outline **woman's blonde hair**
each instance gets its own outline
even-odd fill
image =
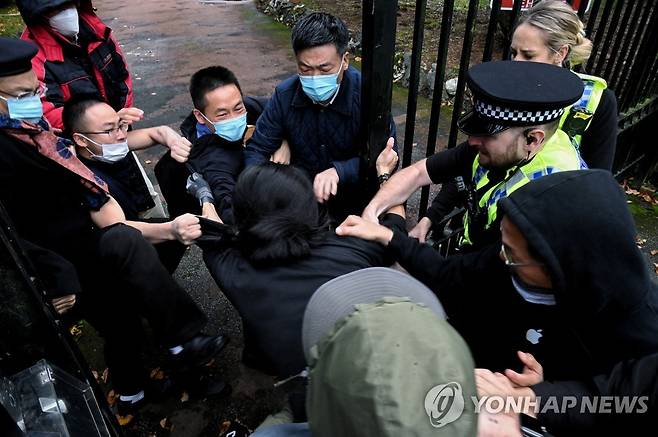
[[[558,0],[543,0],[532,8],[520,19],[519,24],[529,24],[543,31],[546,36],[546,45],[557,53],[565,44],[568,48],[568,53],[564,61],[565,66],[574,67],[586,63],[592,51],[592,42],[585,35],[584,25],[570,5]]]

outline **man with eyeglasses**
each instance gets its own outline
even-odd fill
[[[64,135],[72,140],[75,145],[77,154],[81,161],[108,184],[109,192],[119,204],[128,220],[164,221],[162,218],[151,218],[156,211],[153,196],[153,187],[148,183],[137,157],[129,151],[140,150],[160,144],[170,149],[169,153],[176,162],[186,162],[191,148],[190,142],[165,125],[128,131],[129,123],[121,117],[110,105],[94,96],[80,96],[71,99],[64,106],[62,117],[64,125]],[[174,272],[185,252],[185,246],[176,241],[156,244],[161,260],[169,272]]]
[[[211,336],[200,333],[206,322],[205,315],[192,299],[173,279],[159,260],[153,244],[175,240],[188,245],[201,235],[198,217],[187,214],[165,223],[147,223],[129,220],[115,199],[110,195],[107,183],[79,160],[70,141],[53,135],[49,124],[42,116],[37,79],[30,62],[37,52],[37,46],[21,40],[0,37],[0,199],[20,237],[32,244],[52,252],[65,261],[52,264],[71,263],[75,269],[82,291],[67,288],[58,268],[48,268],[49,263],[35,261],[44,276],[61,285],[53,305],[57,313],[72,312],[79,318],[83,317],[97,329],[105,340],[105,354],[115,391],[121,395],[118,405],[121,414],[134,413],[154,392],[148,393],[149,379],[142,362],[143,333],[142,318],[147,320],[160,344],[168,349],[177,369],[198,369],[223,349],[227,340],[222,335]],[[198,388],[202,394],[220,394],[226,386],[222,382],[204,380]],[[122,126],[114,119],[115,126],[100,128],[124,136]]]
[[[467,209],[463,222],[464,232],[459,245],[465,250],[472,250],[495,242],[499,237],[496,207],[498,201],[532,180],[560,171],[587,168],[567,135],[557,127],[564,108],[578,100],[583,91],[582,81],[570,71],[548,64],[499,61],[479,64],[469,70],[467,76],[468,85],[473,95],[473,109],[459,119],[458,128],[469,137],[467,141],[451,149],[440,152],[398,172],[375,196],[363,212],[364,219],[376,222],[379,215],[390,207],[405,201],[419,188],[431,184],[445,184],[452,189],[448,213],[460,202],[453,200],[456,196]],[[410,234],[423,242],[431,224],[424,217],[419,224],[423,228],[421,233],[416,227]],[[452,183],[458,176],[462,181],[461,187]]]

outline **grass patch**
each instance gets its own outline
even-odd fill
[[[630,196],[628,198],[631,203],[627,204],[633,216],[637,217],[652,218],[658,218],[658,205],[652,205],[640,202]]]
[[[456,9],[464,11],[468,10],[469,2],[469,0],[455,0],[454,4]],[[488,0],[479,0],[478,5],[478,9],[482,9],[489,6],[490,1]]]
[[[266,33],[271,37],[285,41],[289,46],[290,42],[291,29],[284,24],[274,20],[274,19],[259,12],[257,9],[245,8],[243,10],[242,16],[245,22],[246,23],[254,26],[260,30]]]
[[[7,37],[19,37],[24,25],[23,21],[16,6],[12,4],[8,6],[0,6],[0,36]]]

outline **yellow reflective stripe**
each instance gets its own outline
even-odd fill
[[[584,83],[587,82],[591,84],[590,95],[587,101],[585,108],[593,114],[595,113],[601,100],[604,90],[607,89],[607,82],[602,78],[584,74],[576,73]],[[568,106],[565,110],[560,120],[559,126],[561,129],[569,114],[569,110],[572,106]],[[582,138],[582,135],[575,135],[573,139],[575,148],[579,149]],[[587,85],[584,94],[588,92]],[[587,129],[592,120],[591,118],[586,129]]]
[[[556,132],[532,161],[516,171],[508,180],[496,185],[483,194],[478,203],[480,207],[487,209],[487,223],[485,228],[488,229],[496,221],[498,200],[508,196],[512,193],[532,180],[546,175],[563,171],[580,169],[580,159],[569,138],[563,131],[557,130]],[[478,157],[476,157],[473,164],[473,177],[481,168],[484,172],[475,187],[480,188],[488,184],[488,172],[480,167]],[[459,244],[472,244],[470,237],[470,220],[468,211],[464,218],[464,234]]]

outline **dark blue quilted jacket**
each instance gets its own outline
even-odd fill
[[[311,177],[333,166],[337,171],[341,185],[348,183],[357,183],[359,174],[360,123],[361,73],[350,66],[344,75],[337,97],[332,104],[325,107],[313,103],[304,93],[297,75],[288,78],[277,87],[262,115],[258,120],[255,132],[245,148],[245,162],[247,166],[265,162],[280,146],[282,139],[288,140],[291,148],[291,163],[306,170]],[[395,125],[391,119],[391,136],[395,136]]]

